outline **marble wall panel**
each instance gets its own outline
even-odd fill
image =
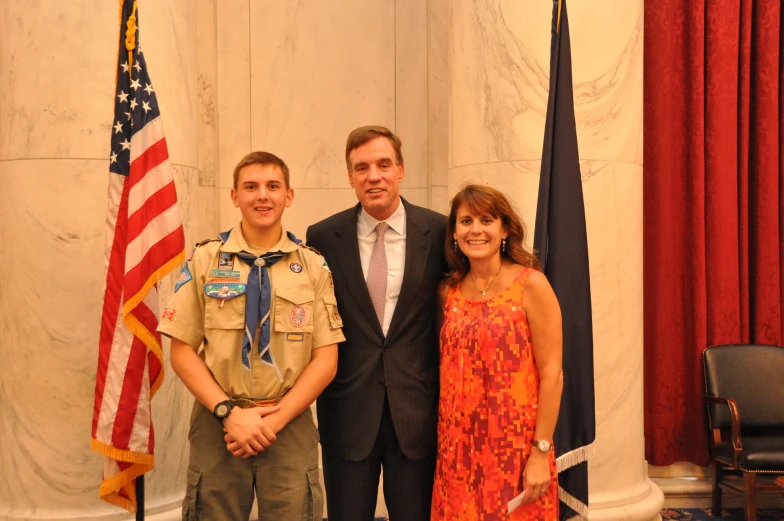
[[[407,187],[428,188],[428,118],[422,116],[428,113],[428,3],[420,0],[396,0],[394,13],[395,27],[395,131],[403,142],[403,149],[406,168],[406,183]]]
[[[506,161],[536,160],[541,158],[541,149],[548,85],[550,2],[515,2],[511,1],[477,2],[458,0],[451,3],[450,29],[449,79],[450,95],[449,125],[450,167]]]
[[[118,34],[116,3],[78,0],[70,3],[35,3],[17,1],[5,2],[0,9],[2,26],[0,52],[0,122],[0,159],[19,158],[102,158],[107,156],[115,75]],[[179,2],[143,3],[139,12],[142,43],[148,63],[164,119],[170,156],[177,162],[196,166],[194,141],[196,136],[195,85],[195,62],[192,9],[193,0],[183,0]],[[72,16],[76,12],[91,12],[89,17]]]
[[[10,0],[0,3],[0,122],[0,160],[23,158],[108,158],[111,112],[117,54],[118,31],[117,26],[117,3],[92,0],[75,0],[71,2],[32,2],[20,0]],[[73,16],[73,12],[91,12],[90,16]]]
[[[581,159],[616,160],[642,165],[643,83],[643,1],[606,0],[598,10],[595,4],[573,1],[569,5],[569,18],[572,47],[572,60],[576,118]]]
[[[395,3],[382,0],[344,0],[334,3],[327,9],[317,3],[276,2],[267,0],[251,3],[250,18],[253,29],[250,36],[251,148],[271,151],[284,159],[292,170],[292,186],[312,188],[344,188],[346,184],[345,139],[350,131],[361,125],[380,124],[395,130],[395,70]]]
[[[444,187],[448,185],[449,151],[448,138],[449,118],[449,73],[448,64],[449,42],[449,26],[450,4],[449,0],[432,0],[427,2],[428,30],[427,95],[427,129],[429,186],[434,187]],[[433,209],[438,209],[439,199],[433,189],[430,202]]]
[[[592,506],[609,506],[608,501],[630,502],[641,495],[647,495],[650,488],[644,463],[642,361],[643,352],[642,327],[642,166],[627,163],[585,160],[581,162],[587,225],[592,296],[597,432],[595,445],[597,454],[589,461]]]
[[[354,190],[346,184],[346,188],[316,189],[305,188],[295,189],[295,198],[291,208],[286,210],[283,219],[283,225],[300,239],[305,240],[306,231],[309,226],[336,213],[352,207],[358,203]]]
[[[251,151],[250,128],[251,115],[250,104],[250,0],[236,0],[229,2],[216,2],[216,29],[217,123],[218,142],[217,151],[217,187],[222,188],[229,188],[233,187],[232,175],[234,167],[244,155]],[[224,209],[219,197],[218,212],[220,216]]]
[[[0,263],[8,269],[0,269],[0,306],[3,362],[0,374],[0,519],[56,518],[61,519],[83,519],[89,515],[101,519],[118,519],[129,516],[97,498],[103,459],[89,448],[98,339],[105,272],[104,260],[107,176],[105,160],[54,160],[21,160],[0,162],[0,176],[4,179],[0,195],[6,202],[0,208]],[[156,429],[156,469],[148,475],[148,506],[153,510],[176,508],[183,495],[187,446],[187,420],[192,399],[170,370],[166,361],[164,384],[153,402],[153,419]],[[199,205],[199,171],[176,165],[173,169],[188,242],[192,242],[191,233],[205,224]],[[161,302],[170,294],[178,273],[173,273],[160,283]],[[163,350],[168,359],[168,344]]]
[[[197,0],[168,0],[164,2],[139,2],[140,38],[151,79],[158,95],[158,100],[164,125],[169,155],[172,162],[195,168],[199,168],[198,153],[200,109],[199,100],[197,45]]]
[[[435,186],[430,187],[430,202],[428,207],[433,210],[441,213],[447,215],[449,211],[449,207],[450,199],[447,187]]]
[[[216,192],[218,212],[217,220],[218,224],[218,232],[226,231],[234,227],[240,222],[241,216],[239,209],[235,208],[231,200],[230,192],[232,188],[218,188]]]
[[[217,187],[218,147],[217,76],[217,45],[216,4],[215,0],[196,0],[196,6],[195,10],[197,43],[196,54],[198,74],[197,88],[198,106],[198,122],[197,126],[198,138],[198,168],[200,172],[200,186],[209,187]],[[217,207],[212,200],[210,205],[213,209],[215,215],[217,215]]]
[[[450,61],[450,166],[459,166],[490,162],[540,159],[549,79],[549,56],[551,7],[549,3],[523,3],[505,0],[497,2],[480,3],[457,1],[452,3]],[[618,160],[642,164],[642,3],[609,0],[599,9],[592,3],[572,2],[569,7],[575,105],[581,159]]]
[[[401,186],[400,191],[400,195],[408,201],[408,202],[418,206],[428,207],[429,199],[429,192],[427,188],[410,188],[405,186]]]

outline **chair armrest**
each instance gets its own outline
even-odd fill
[[[728,398],[718,397],[706,394],[705,399],[707,403],[727,406],[730,412],[731,426],[731,434],[734,457],[734,465],[737,469],[739,465],[739,458],[743,449],[741,439],[739,411],[735,400]]]

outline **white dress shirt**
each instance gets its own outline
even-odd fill
[[[406,227],[406,215],[404,205],[401,201],[396,211],[385,221],[389,226],[384,236],[388,273],[387,286],[382,331],[386,337],[393,314],[399,297],[402,284],[405,265]],[[357,233],[360,257],[364,278],[367,282],[371,257],[377,236],[376,227],[379,221],[361,209],[358,215],[357,226]]]

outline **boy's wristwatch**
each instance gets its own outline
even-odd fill
[[[228,416],[235,405],[231,400],[226,400],[218,403],[214,408],[213,415],[217,418],[222,421]]]

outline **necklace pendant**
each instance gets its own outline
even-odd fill
[[[487,292],[488,291],[480,291],[482,299],[483,300],[485,299]]]

